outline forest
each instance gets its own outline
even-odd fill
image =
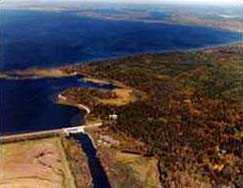
[[[108,60],[102,63],[98,62],[67,68],[66,72],[74,70],[84,75],[88,75],[94,78],[120,82],[139,91],[144,92],[146,96],[126,105],[117,107],[97,103],[94,97],[114,97],[111,92],[97,91],[73,88],[65,92],[72,95],[81,102],[90,101],[88,105],[92,107],[92,114],[105,120],[110,113],[118,113],[118,120],[114,122],[105,121],[108,128],[116,134],[122,133],[145,143],[147,147],[146,154],[157,156],[160,162],[161,180],[164,187],[171,187],[173,181],[175,186],[182,184],[183,178],[186,174],[214,187],[219,186],[243,187],[243,110],[242,106],[243,88],[243,58],[241,49],[239,45],[221,48],[187,52],[174,52],[162,54],[146,54],[114,60]],[[93,100],[84,100],[91,97]]]

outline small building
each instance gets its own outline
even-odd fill
[[[84,127],[82,126],[80,126],[78,127],[64,128],[64,131],[65,135],[76,134],[80,133],[84,133]]]
[[[113,115],[109,115],[109,119],[114,121],[118,120],[118,115],[116,114],[111,114]]]

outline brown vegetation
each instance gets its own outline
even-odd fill
[[[213,49],[203,51],[186,53],[170,53],[159,55],[142,55],[135,57],[130,57],[117,60],[110,60],[106,62],[97,64],[93,63],[83,66],[76,66],[68,69],[91,76],[98,79],[113,80],[124,84],[139,91],[146,93],[147,98],[120,107],[116,107],[100,103],[96,103],[93,112],[104,120],[110,113],[114,112],[119,115],[118,121],[106,124],[114,133],[126,135],[142,141],[146,144],[148,153],[156,156],[160,159],[161,179],[164,186],[170,187],[186,179],[190,176],[191,180],[191,187],[201,181],[201,185],[224,186],[222,185],[241,187],[243,180],[242,155],[243,157],[242,128],[243,119],[242,104],[242,77],[243,71],[242,64],[243,60],[242,53],[238,45],[234,47]],[[79,94],[74,92],[76,96]],[[79,95],[82,99],[83,95]]]

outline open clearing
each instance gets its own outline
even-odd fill
[[[116,106],[122,106],[130,103],[135,101],[136,99],[136,98],[133,94],[133,90],[129,88],[123,88],[119,89],[115,89],[112,91],[116,96],[116,98],[112,99],[99,99],[99,100],[102,104]]]
[[[52,138],[28,141],[5,144],[1,145],[0,150],[1,154],[0,163],[0,188],[33,188],[33,185],[35,185],[39,188],[65,188],[63,187],[73,188],[75,187],[74,180],[69,168],[61,142],[60,138],[56,137]]]
[[[125,153],[123,153],[115,149],[110,149],[103,147],[99,155],[100,158],[107,172],[112,187],[117,188],[144,188],[142,187],[151,188],[156,188],[160,187],[159,173],[158,168],[158,160],[154,158],[150,157],[144,157],[140,155]]]

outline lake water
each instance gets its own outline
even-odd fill
[[[76,108],[56,104],[54,101],[58,93],[70,87],[97,88],[107,89],[111,89],[113,86],[108,84],[104,85],[100,85],[88,82],[84,82],[81,77],[76,76],[64,78],[42,79],[32,79],[20,80],[1,80],[0,83],[1,90],[0,91],[1,96],[0,105],[1,129],[1,134],[19,133],[19,132],[47,130],[66,127],[74,126],[78,126],[83,123],[83,117],[85,112],[81,112]]]
[[[2,57],[0,65],[0,70],[21,69],[36,66],[43,67],[56,66],[90,60],[97,59],[124,56],[144,52],[149,52],[166,51],[180,49],[186,49],[197,48],[233,42],[239,40],[238,33],[229,32],[205,27],[191,26],[174,25],[151,23],[120,21],[105,20],[83,17],[79,16],[77,12],[65,11],[67,12],[29,11],[22,11],[6,10],[0,20],[2,21],[3,41]]]
[[[3,43],[1,47],[0,70],[2,71],[6,70],[21,69],[35,67],[50,67],[90,60],[124,56],[144,52],[166,51],[178,49],[182,49],[197,48],[234,42],[238,40],[238,34],[210,28],[202,27],[176,25],[156,24],[139,22],[119,21],[104,20],[81,17],[75,12],[50,12],[5,10],[1,18],[1,22],[3,34]],[[57,93],[69,87],[74,86],[86,87],[95,86],[85,83],[79,82],[77,77],[72,77],[68,78],[30,80],[0,80],[0,92],[1,96],[0,105],[1,134],[18,132],[58,128],[67,126],[80,124],[82,117],[78,110],[74,108],[61,106],[54,103],[52,99]]]

